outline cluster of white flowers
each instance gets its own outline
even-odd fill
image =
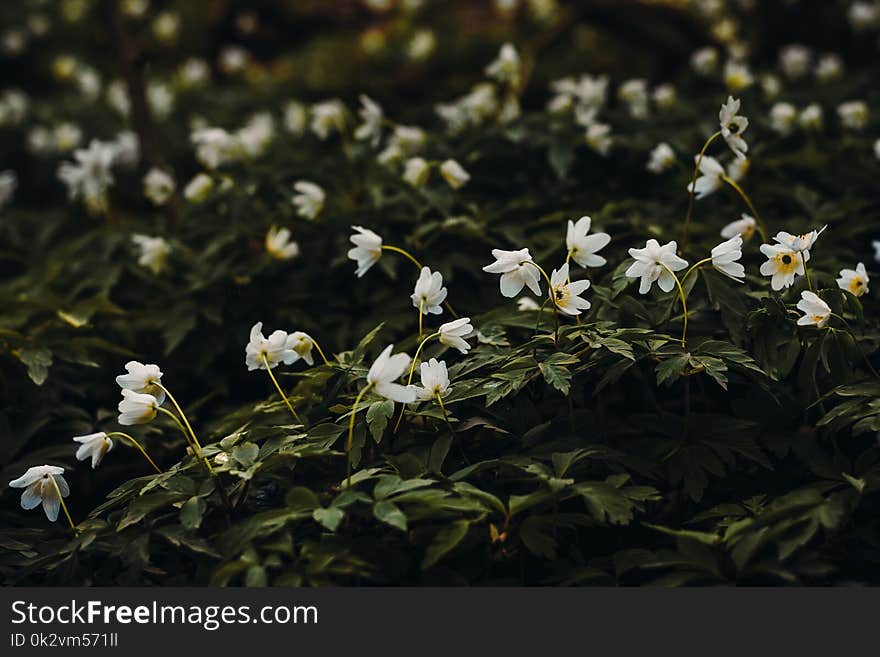
[[[58,168],[58,177],[67,187],[68,198],[72,201],[81,199],[91,214],[102,214],[108,210],[108,192],[114,181],[113,166],[130,166],[137,158],[137,141],[131,133],[123,133],[114,142],[104,142],[97,140],[92,140],[87,148],[79,149],[73,153],[75,162],[63,162]]]

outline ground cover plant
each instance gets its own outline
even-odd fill
[[[35,0],[1,6],[0,175],[0,465],[0,576],[6,585],[865,585],[880,581],[880,311],[871,279],[880,261],[879,3],[736,0],[591,2],[513,1],[218,2]]]

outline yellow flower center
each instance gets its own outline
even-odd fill
[[[859,277],[855,277],[850,281],[849,288],[850,292],[858,296],[864,293],[864,281]]]
[[[800,259],[797,254],[785,253],[775,255],[773,260],[778,270],[782,273],[790,274],[796,271],[800,264]]]

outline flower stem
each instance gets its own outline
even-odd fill
[[[347,458],[347,488],[351,488],[352,465],[351,456],[351,452],[353,445],[353,435],[355,419],[359,404],[364,395],[369,391],[372,385],[368,383],[358,394],[354,403],[350,418],[346,452]]]
[[[691,273],[695,271],[701,266],[712,261],[711,257],[699,261],[692,266],[685,274],[681,279],[681,283],[683,284],[691,274]]]
[[[436,392],[436,398],[441,409],[445,423],[446,423],[452,435],[452,439],[458,446],[459,451],[464,462],[469,465],[471,465],[458,439],[458,435],[450,421],[440,392]]]
[[[688,323],[688,313],[686,299],[682,285],[675,273],[664,263],[662,261],[658,263],[673,277],[678,288],[680,298],[683,308],[683,328],[681,342],[683,350],[686,350],[686,338]]]
[[[688,243],[690,223],[695,195],[695,184],[703,158],[710,144],[718,137],[722,134],[721,131],[717,131],[707,139],[702,148],[696,161],[689,189],[689,200],[684,225],[684,233],[682,243],[682,250],[686,248]]]
[[[157,381],[155,385],[161,389],[168,397],[183,420],[195,446],[201,451],[201,446],[183,410],[169,390]]]
[[[139,450],[144,457],[156,471],[157,473],[162,474],[162,471],[150,457],[143,446],[133,437],[123,432],[112,432],[107,434],[108,437],[115,436],[126,439],[132,443],[135,448]]]
[[[534,267],[543,275],[548,287],[548,299],[552,302],[553,306],[554,324],[555,328],[554,333],[554,341],[558,341],[559,320],[556,301],[551,280],[547,273],[540,265],[531,260],[521,262],[520,265],[524,264],[528,264]]]
[[[325,365],[329,366],[330,364],[323,351],[321,347],[317,341],[310,337],[312,343],[318,351]]]
[[[807,265],[807,260],[802,251],[799,255],[800,255],[801,261],[803,265],[805,275],[808,285],[810,291],[814,293],[814,290],[809,272],[809,269]]]
[[[439,332],[436,332],[424,338],[419,345],[411,362],[409,373],[407,381],[407,385],[411,384],[414,373],[414,369],[424,345],[433,338],[439,336]],[[401,412],[395,425],[393,433],[395,434],[398,430],[405,412],[406,407],[404,403],[401,409]]]
[[[54,487],[62,508],[70,526],[74,533],[78,535],[79,531],[73,521],[56,480],[54,475],[50,475],[49,477]]]
[[[742,198],[757,221],[757,226],[762,239],[765,243],[769,241],[765,225],[760,215],[749,197],[739,184],[727,176],[722,174],[721,180],[731,186]]]
[[[419,308],[419,333],[418,331],[419,340],[422,340],[423,336],[423,320],[424,312],[423,314],[425,300],[424,299],[420,301]]]
[[[268,374],[276,388],[279,394],[298,423],[306,426],[294,409],[280,386],[273,373],[271,367],[265,354],[263,354],[262,359]]]
[[[409,252],[402,248],[390,245],[384,245],[383,243],[381,249],[397,253],[403,256],[409,260],[420,270],[422,269],[422,264]],[[450,303],[447,301],[444,302],[444,306],[456,320],[459,316],[452,307]]]

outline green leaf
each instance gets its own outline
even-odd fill
[[[467,534],[471,524],[466,520],[457,520],[448,524],[439,531],[435,536],[432,542],[427,549],[421,565],[423,571],[433,566],[454,549],[464,538]]]
[[[407,518],[397,505],[392,502],[385,500],[380,500],[374,504],[373,509],[374,516],[379,520],[402,531],[407,531]]]
[[[34,348],[26,347],[14,352],[20,361],[26,365],[28,374],[32,381],[37,385],[43,385],[47,379],[49,369],[53,362],[53,354],[49,349],[43,348]]]

